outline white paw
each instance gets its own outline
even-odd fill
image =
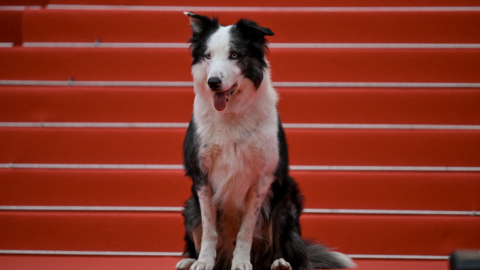
[[[199,260],[195,262],[190,266],[190,270],[212,270],[214,266],[214,262],[213,260],[208,262],[204,260]]]
[[[281,258],[274,261],[271,266],[271,270],[290,270],[292,269],[289,263],[287,262],[282,258]]]
[[[236,263],[235,259],[233,262],[232,260],[232,266],[231,270],[252,270],[252,264],[248,261],[237,261]]]
[[[195,259],[187,258],[185,259],[183,259],[177,263],[176,268],[176,269],[181,270],[188,270],[190,266],[196,262],[196,260]]]

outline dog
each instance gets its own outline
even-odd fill
[[[295,181],[289,176],[288,152],[285,135],[277,110],[278,95],[272,85],[268,63],[265,57],[268,47],[265,37],[275,35],[270,29],[261,27],[253,21],[241,19],[234,25],[224,26],[219,24],[218,19],[185,12],[190,19],[190,24],[193,34],[189,41],[193,60],[191,70],[193,76],[195,97],[193,107],[193,114],[187,130],[183,146],[185,173],[193,180],[192,195],[186,202],[183,213],[185,229],[185,257],[175,267],[180,270],[218,270],[222,269],[243,270],[298,270],[328,268],[332,269],[355,267],[353,261],[344,254],[330,251],[323,246],[301,239],[299,217],[303,208],[303,198]]]

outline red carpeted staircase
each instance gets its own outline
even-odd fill
[[[299,183],[306,199],[301,223],[304,237],[312,238],[353,257],[360,269],[448,269],[448,254],[457,249],[480,249],[480,153],[480,2],[471,0],[446,1],[440,0],[338,0],[294,1],[248,0],[239,2],[209,1],[125,0],[5,0],[0,5],[0,269],[173,269],[183,250],[183,220],[180,214],[182,205],[189,196],[191,181],[185,177],[182,168],[182,142],[192,111],[194,97],[190,72],[190,56],[186,42],[190,36],[189,22],[182,10],[218,16],[222,24],[231,24],[243,16],[273,30],[268,57],[275,86],[280,95],[279,109],[289,144],[291,173]]]

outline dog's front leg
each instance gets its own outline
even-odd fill
[[[217,240],[216,223],[216,212],[217,214],[216,206],[212,202],[213,191],[209,185],[205,185],[199,189],[197,193],[199,197],[200,206],[201,210],[202,230],[202,235],[201,246],[199,255],[198,259],[190,268],[190,270],[212,270],[215,264]]]
[[[243,218],[237,238],[235,249],[233,253],[232,270],[252,270],[252,265],[250,261],[250,254],[253,240],[253,236],[258,216],[262,207],[263,202],[273,180],[273,176],[271,177],[264,177],[254,185],[247,195],[246,202],[246,212]]]

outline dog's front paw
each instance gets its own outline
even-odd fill
[[[183,259],[177,263],[176,268],[176,269],[181,270],[188,270],[190,266],[196,262],[196,260],[191,258],[185,258],[187,259]]]
[[[191,265],[190,270],[212,270],[214,266],[214,262],[213,260],[209,261],[205,260],[198,260]]]
[[[271,270],[290,270],[292,269],[289,263],[287,262],[282,258],[281,258],[274,261],[271,266]]]
[[[232,266],[231,270],[252,270],[252,264],[248,261],[240,261],[236,262],[234,259],[232,262]]]

